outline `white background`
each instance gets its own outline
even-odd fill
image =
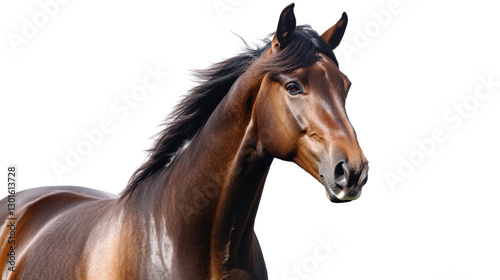
[[[360,199],[347,204],[332,204],[325,197],[323,187],[310,176],[293,164],[276,160],[271,169],[257,218],[256,228],[266,260],[270,279],[324,279],[445,280],[500,279],[499,173],[500,141],[499,127],[500,85],[493,86],[490,93],[482,86],[481,79],[500,81],[499,7],[491,1],[298,1],[295,10],[298,24],[309,24],[320,33],[336,22],[344,10],[350,16],[345,38],[336,52],[342,71],[354,82],[347,101],[347,110],[370,165],[369,180]],[[19,190],[48,185],[80,185],[118,194],[124,187],[133,171],[141,164],[159,126],[182,95],[195,84],[189,70],[206,68],[210,64],[235,55],[243,46],[236,33],[253,45],[274,30],[280,13],[289,1],[210,0],[206,1],[67,1],[44,20],[41,1],[3,1],[0,5],[0,134],[0,167],[15,163],[19,168]],[[82,131],[96,130],[103,119],[111,119],[113,130],[60,179],[52,168],[55,162],[64,164],[69,151],[86,139]],[[110,108],[143,82],[148,67],[157,67],[170,74],[125,116]],[[40,25],[26,37],[22,33],[28,21]],[[428,142],[437,129],[442,134],[438,142]],[[18,46],[11,41],[15,36],[25,38]],[[326,250],[323,244],[333,243],[332,249]],[[463,115],[455,111],[465,104]],[[473,94],[482,93],[480,100]]]

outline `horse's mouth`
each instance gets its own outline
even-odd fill
[[[330,196],[327,191],[327,194],[326,194],[330,201],[334,203],[343,203],[350,202],[353,200],[341,200],[334,195],[335,196]]]
[[[336,203],[343,203],[352,201],[358,199],[361,195],[361,187],[356,187],[345,189],[341,187],[334,183],[330,183],[321,175],[322,182],[325,188],[326,193],[327,197],[331,202]]]

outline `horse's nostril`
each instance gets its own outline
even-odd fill
[[[344,171],[343,164],[344,164],[343,162],[339,162],[336,166],[335,168],[335,172],[334,174],[336,178],[344,175]]]
[[[349,171],[348,166],[345,162],[341,161],[336,165],[334,172],[334,178],[335,182],[339,188],[346,188],[348,184],[349,178]]]
[[[358,183],[361,187],[365,185],[368,179],[368,171],[369,169],[367,164],[363,169],[361,173],[359,178]]]

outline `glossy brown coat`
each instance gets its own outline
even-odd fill
[[[295,162],[324,185],[329,199],[335,203],[357,199],[366,180],[368,167],[344,108],[350,81],[340,70],[332,51],[342,39],[348,17],[343,15],[340,21],[321,36],[308,27],[296,27],[292,4],[282,11],[275,36],[264,48],[255,49],[216,65],[201,75],[203,83],[192,91],[178,107],[161,133],[146,162],[133,176],[120,197],[81,187],[50,187],[27,190],[17,194],[16,249],[15,273],[3,269],[1,279],[176,279],[267,279],[266,267],[253,227],[267,174],[274,158]],[[1,231],[0,263],[5,266],[9,250],[8,228],[5,224]],[[7,202],[5,198],[0,204],[3,209]],[[6,221],[6,214],[2,212],[1,221]]]

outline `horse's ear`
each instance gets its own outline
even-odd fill
[[[277,51],[284,48],[289,44],[291,40],[296,27],[296,21],[295,16],[293,10],[294,2],[283,9],[281,13],[276,33],[272,41],[272,45],[273,51]]]
[[[321,37],[328,43],[332,50],[336,48],[340,43],[344,34],[347,25],[348,19],[347,14],[344,12],[342,15],[341,19],[334,25],[322,34]]]

